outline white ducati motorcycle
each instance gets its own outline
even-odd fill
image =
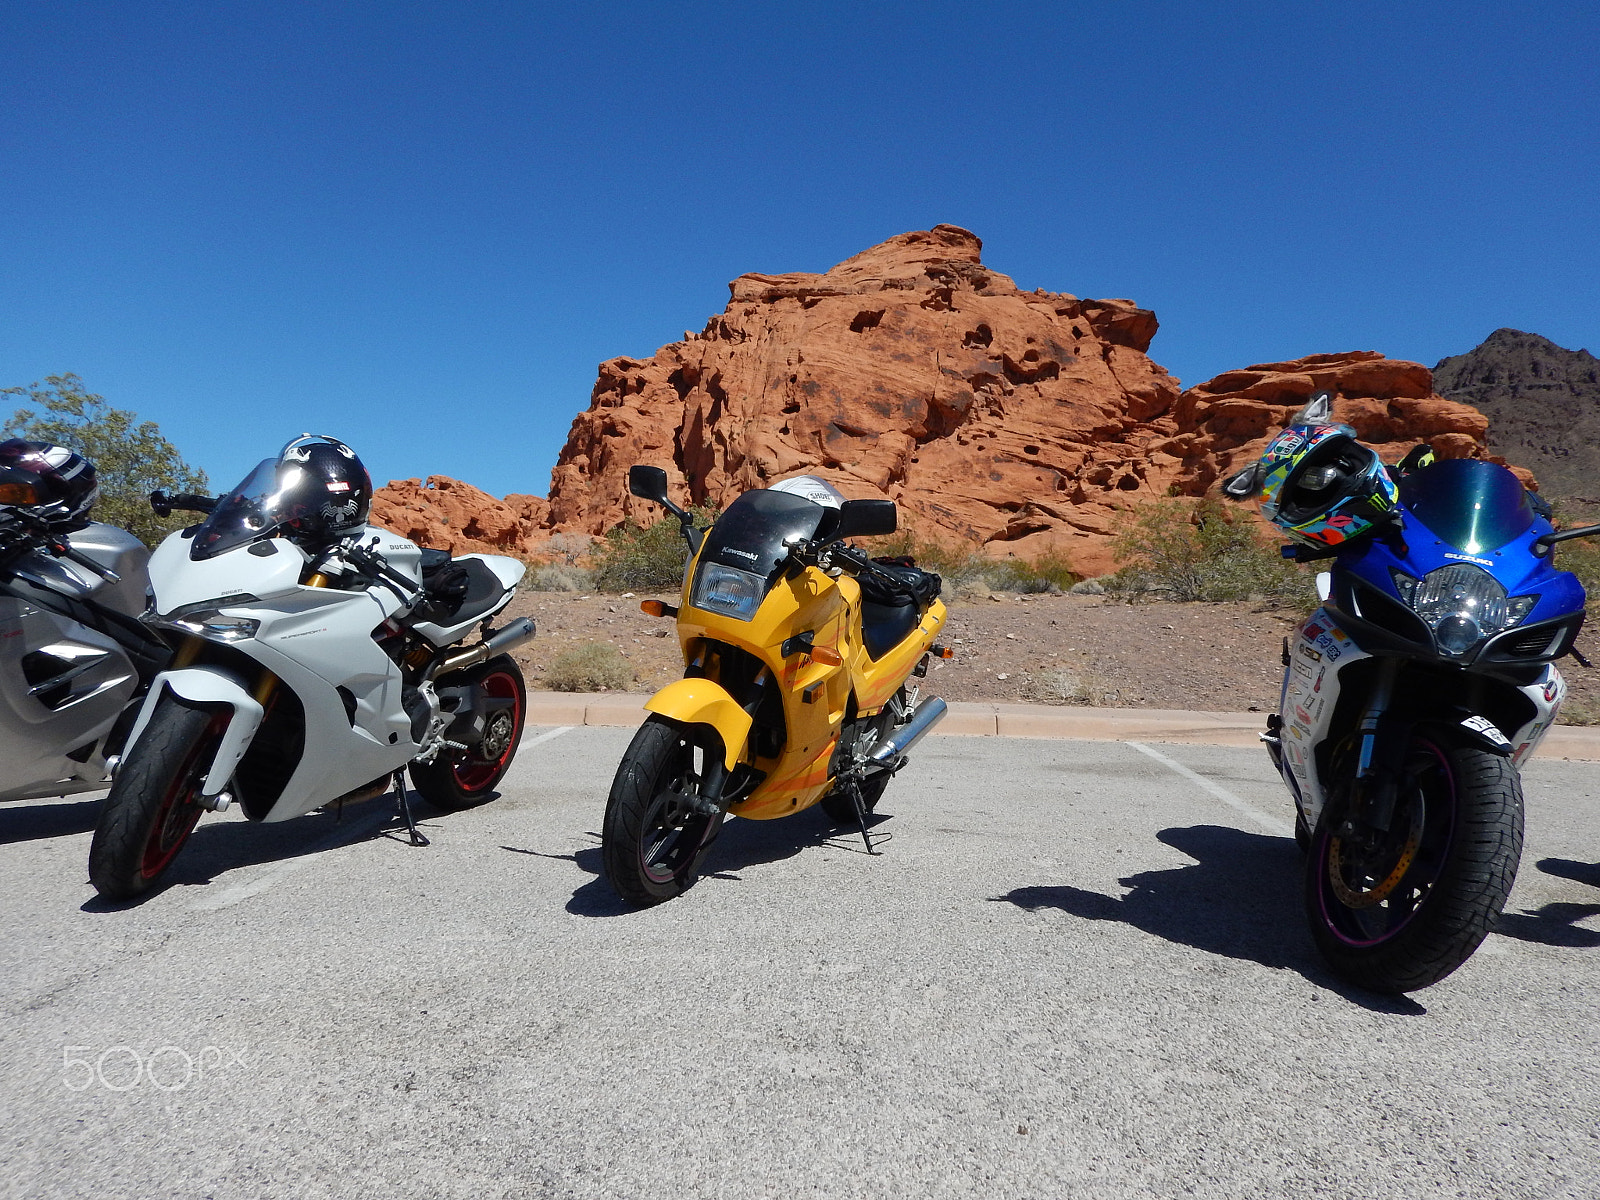
[[[509,651],[534,637],[534,623],[525,617],[493,631],[488,621],[509,602],[526,568],[512,558],[424,551],[403,537],[366,525],[372,485],[350,448],[332,438],[307,434],[261,463],[239,487],[223,498],[152,496],[153,504],[208,512],[203,522],[166,539],[149,561],[154,600],[146,618],[176,640],[174,659],[152,684],[115,775],[90,852],[90,880],[106,899],[126,900],[149,888],[169,866],[204,813],[237,805],[251,821],[280,822],[323,806],[382,795],[393,781],[414,845],[427,844],[412,822],[403,777],[408,766],[415,789],[437,806],[454,810],[485,801],[511,764],[524,724],[524,683]]]

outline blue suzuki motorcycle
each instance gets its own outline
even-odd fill
[[[1253,466],[1227,480],[1223,491],[1234,500],[1260,495],[1264,514],[1295,540],[1283,553],[1296,561],[1332,560],[1317,582],[1321,605],[1285,643],[1281,712],[1270,717],[1263,738],[1296,803],[1296,838],[1306,855],[1304,901],[1317,948],[1338,974],[1362,988],[1397,994],[1432,985],[1466,962],[1492,928],[1512,888],[1521,854],[1524,814],[1519,773],[1554,721],[1567,687],[1554,662],[1571,651],[1584,619],[1585,591],[1575,576],[1554,566],[1551,547],[1561,540],[1600,533],[1600,526],[1554,533],[1547,508],[1504,467],[1477,460],[1434,461],[1422,446],[1397,469],[1384,467],[1348,426],[1331,425],[1331,395],[1314,397]]]

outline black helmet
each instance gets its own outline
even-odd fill
[[[197,560],[220,554],[241,544],[276,535],[315,542],[328,542],[364,526],[370,513],[373,491],[368,473],[354,452],[345,444],[328,436],[306,434],[289,443],[275,458],[263,460],[239,486],[223,498],[194,534],[190,554]]]
[[[49,443],[12,439],[0,443],[0,503],[27,509],[53,526],[69,532],[88,524],[88,514],[99,495],[95,467],[76,451]]]

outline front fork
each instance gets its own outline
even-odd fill
[[[1355,836],[1362,826],[1380,832],[1388,832],[1397,800],[1404,741],[1392,727],[1385,727],[1401,665],[1400,658],[1384,657],[1379,660],[1378,676],[1357,727],[1358,759],[1350,803],[1343,814],[1339,832],[1344,837]]]

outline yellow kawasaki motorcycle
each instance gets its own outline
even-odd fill
[[[686,664],[685,677],[658,691],[645,706],[649,713],[621,761],[609,795],[602,836],[604,873],[624,901],[642,907],[669,900],[689,887],[726,814],[764,820],[791,815],[819,802],[831,820],[858,823],[869,853],[875,853],[866,819],[909,751],[947,712],[942,699],[918,700],[915,678],[925,675],[930,656],[950,657],[934,640],[945,620],[939,576],[902,563],[875,561],[843,540],[894,532],[897,519],[893,501],[847,500],[821,479],[803,477],[739,496],[708,530],[694,529],[690,515],[668,500],[666,473],[657,467],[633,466],[628,477],[631,494],[661,504],[679,519],[691,552],[680,608],[652,600],[641,604],[652,615],[675,617]]]

